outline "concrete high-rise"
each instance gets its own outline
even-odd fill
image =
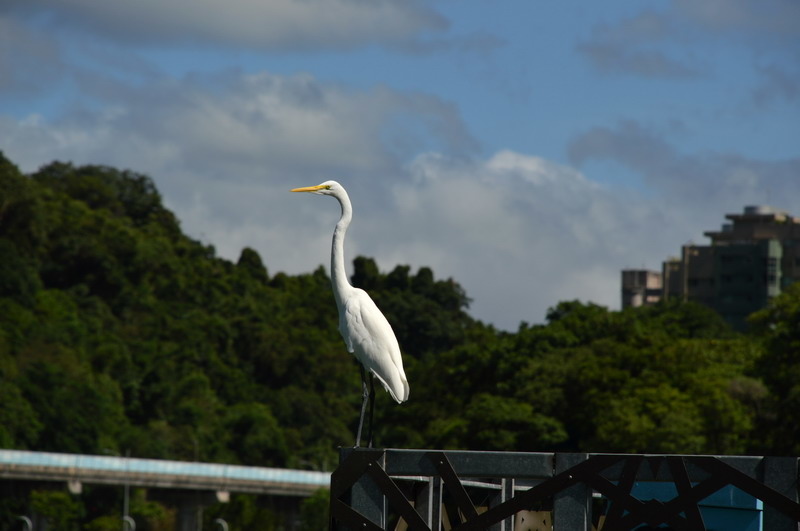
[[[644,306],[652,305],[661,300],[663,288],[662,285],[662,274],[658,272],[642,269],[637,270],[633,269],[622,270],[622,308]]]
[[[765,206],[747,206],[742,214],[729,214],[725,217],[732,222],[724,224],[720,231],[708,231],[703,233],[711,239],[711,245],[686,245],[682,247],[681,256],[664,262],[662,268],[662,292],[665,299],[675,297],[702,303],[714,309],[736,328],[743,328],[749,314],[766,306],[769,300],[779,294],[790,284],[800,279],[800,219],[780,210]]]

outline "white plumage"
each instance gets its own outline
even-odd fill
[[[389,323],[366,292],[357,288],[351,288],[352,292],[339,308],[340,318],[339,328],[349,352],[353,353],[366,369],[376,376],[395,401],[401,403],[408,399],[409,387],[404,371],[398,342]]]
[[[409,395],[409,386],[404,371],[399,345],[390,324],[374,302],[364,290],[352,286],[348,281],[344,265],[344,240],[347,229],[352,219],[352,206],[346,191],[337,181],[327,181],[315,186],[293,189],[292,192],[308,192],[336,197],[341,206],[341,216],[334,230],[331,254],[331,278],[333,290],[339,314],[339,329],[349,352],[353,353],[368,374],[376,376],[383,386],[398,403],[406,401]],[[372,405],[375,396],[368,391],[366,379],[362,369],[362,405],[356,441],[356,446],[360,445],[361,433],[368,397]],[[372,427],[372,406],[370,412],[370,446]]]

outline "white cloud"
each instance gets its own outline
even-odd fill
[[[664,45],[681,32],[680,26],[669,13],[664,13],[647,11],[612,24],[601,24],[596,26],[590,37],[579,44],[576,49],[588,59],[595,68],[602,72],[618,74],[632,74],[648,78],[685,78],[699,76],[700,70],[693,60],[687,58],[687,54],[680,54]]]
[[[389,212],[367,221],[369,229],[359,229],[359,236],[375,247],[384,267],[397,263],[409,263],[416,266],[430,265],[438,276],[452,276],[464,285],[473,300],[473,310],[477,316],[490,319],[502,327],[515,328],[521,320],[541,323],[548,308],[561,300],[574,299],[591,300],[615,307],[618,303],[618,272],[632,256],[644,256],[657,249],[664,240],[641,229],[653,214],[643,207],[627,208],[627,201],[614,191],[601,187],[575,170],[538,157],[502,150],[487,159],[470,162],[458,161],[433,154],[419,157],[410,168],[413,178],[397,184],[394,190],[395,203]]]
[[[579,165],[590,160],[611,160],[629,168],[641,176],[647,186],[666,202],[674,203],[674,207],[687,213],[694,212],[718,216],[723,212],[737,211],[745,204],[776,203],[800,195],[800,158],[776,160],[755,160],[739,155],[709,151],[691,154],[682,153],[657,132],[631,120],[621,122],[615,127],[595,127],[576,137],[569,146],[570,160]],[[792,205],[775,205],[791,210]],[[709,205],[716,205],[716,210],[709,210]]]
[[[290,188],[336,178],[349,188],[356,214],[347,242],[347,263],[358,254],[374,257],[384,270],[399,264],[432,267],[437,277],[454,277],[473,299],[472,314],[506,328],[515,328],[520,321],[541,322],[547,308],[562,300],[577,298],[618,307],[620,268],[645,266],[655,268],[690,238],[702,239],[702,230],[716,228],[725,212],[739,211],[744,204],[768,202],[770,193],[779,198],[800,196],[799,161],[756,161],[725,154],[684,155],[656,133],[634,122],[623,122],[615,128],[594,128],[575,140],[570,149],[575,165],[594,160],[613,160],[636,171],[657,194],[601,186],[576,169],[528,154],[503,149],[483,159],[463,156],[473,142],[454,108],[434,97],[379,88],[365,91],[322,83],[309,75],[229,74],[160,81],[141,92],[122,85],[105,96],[107,107],[78,109],[58,119],[0,117],[0,135],[6,155],[28,172],[54,159],[109,164],[150,174],[188,233],[214,245],[222,255],[235,260],[244,245],[258,249],[270,271],[303,272],[328,264],[331,231],[339,212],[332,200],[288,193]],[[425,151],[418,146],[439,145],[442,149],[411,157],[392,144],[398,115],[405,134],[416,131],[423,136],[408,153]]]
[[[292,195],[287,190],[334,177],[350,188],[356,215],[347,243],[348,263],[359,253],[374,257],[385,270],[400,264],[431,266],[438,277],[452,277],[462,283],[473,300],[474,315],[512,329],[522,320],[541,321],[547,308],[562,299],[581,298],[616,305],[618,270],[638,240],[625,231],[643,225],[645,210],[622,208],[625,202],[576,171],[541,158],[505,150],[476,161],[462,155],[474,143],[453,107],[431,96],[378,88],[362,92],[320,82],[310,76],[241,75],[229,73],[210,77],[193,76],[179,81],[164,79],[142,91],[122,84],[104,94],[105,107],[76,109],[56,120],[33,116],[24,119],[0,118],[0,135],[6,155],[28,172],[54,159],[108,164],[150,174],[188,233],[214,245],[222,255],[235,260],[244,245],[258,249],[270,271],[306,272],[328,262],[330,235],[339,210],[330,199]],[[405,152],[392,145],[398,115],[405,140],[410,133],[424,136]],[[419,153],[424,145],[442,148],[409,160],[407,153]]]
[[[390,201],[381,191],[387,189],[392,178],[402,176],[403,160],[393,140],[400,136],[415,150],[431,141],[446,153],[460,154],[475,144],[453,106],[430,95],[399,92],[383,87],[363,91],[320,82],[309,75],[279,76],[265,74],[245,75],[229,72],[212,76],[190,76],[182,80],[159,79],[142,90],[120,83],[102,90],[94,106],[74,108],[59,118],[0,116],[0,149],[26,172],[56,159],[82,164],[107,164],[149,174],[154,178],[169,207],[175,211],[190,234],[216,246],[224,256],[234,259],[245,244],[262,251],[269,269],[295,272],[311,269],[326,262],[330,212],[313,202],[300,201],[287,192],[290,188],[336,178],[354,185],[353,197],[374,214]],[[403,135],[396,134],[397,116],[402,117]],[[86,85],[86,91],[97,90],[94,84]]]
[[[632,121],[589,130],[574,141],[569,151],[575,166],[591,160],[613,160],[642,176],[648,190],[632,191],[600,186],[577,169],[525,153],[502,149],[486,157],[470,157],[477,147],[454,104],[429,94],[403,92],[380,86],[361,90],[323,82],[308,74],[282,76],[265,73],[247,75],[234,71],[169,79],[131,58],[134,74],[117,70],[108,75],[72,66],[67,76],[75,92],[74,105],[46,118],[35,114],[25,117],[0,116],[0,148],[27,172],[55,159],[112,165],[150,174],[188,233],[216,246],[222,255],[235,260],[244,245],[258,249],[270,271],[306,272],[328,262],[330,235],[339,209],[330,199],[289,194],[288,189],[336,178],[349,188],[356,215],[347,243],[348,262],[359,253],[374,257],[385,270],[400,264],[431,266],[438,277],[454,277],[474,300],[473,315],[512,329],[521,321],[541,322],[548,307],[562,300],[578,298],[617,307],[621,267],[655,267],[689,238],[702,239],[702,230],[716,228],[725,212],[739,211],[742,205],[800,196],[799,161],[759,161],[724,153],[683,154],[656,133]],[[16,34],[31,44],[19,58],[41,60],[60,76],[57,46],[17,28]],[[619,38],[638,45],[657,21],[641,19]],[[87,16],[114,28],[110,4]],[[0,75],[22,60],[0,53]],[[383,8],[421,12],[420,4],[384,3]],[[76,13],[89,4],[63,3]],[[198,4],[198,11],[217,9],[218,5]],[[355,28],[353,39],[371,39]],[[421,22],[405,36],[429,27]],[[335,5],[348,7],[357,3],[343,0]],[[251,16],[261,7],[245,5]],[[139,27],[133,19],[129,31]]]
[[[4,143],[19,154],[19,163],[27,169],[42,159],[61,157],[150,169],[178,169],[226,179],[247,178],[254,169],[261,178],[291,178],[295,175],[365,174],[391,171],[397,164],[393,146],[389,145],[396,115],[404,117],[404,124],[414,124],[419,134],[435,137],[445,150],[461,151],[474,144],[455,110],[448,104],[432,96],[396,92],[386,88],[359,91],[320,82],[309,75],[282,76],[228,72],[210,76],[191,76],[179,81],[164,78],[142,90],[119,83],[96,98],[92,107],[74,107],[64,115],[48,122],[31,117],[18,122],[7,117],[3,119]],[[95,85],[86,85],[85,92],[96,91]]]
[[[701,2],[693,0],[672,0],[661,9],[645,11],[609,24],[597,24],[590,35],[576,47],[599,71],[616,74],[631,74],[647,78],[689,78],[708,75],[713,72],[717,59],[714,53],[714,44],[721,42],[740,47],[754,56],[770,54],[780,58],[781,63],[795,64],[797,59],[794,51],[800,43],[800,5],[794,0],[705,0]]]
[[[64,71],[64,66],[58,49],[54,42],[28,29],[11,18],[0,15],[0,93],[22,97],[43,93],[46,87],[50,86],[54,80],[62,76]]]
[[[794,104],[800,99],[800,72],[796,67],[796,63],[794,68],[785,68],[772,64],[757,67],[762,80],[761,84],[753,90],[753,99],[759,105],[764,106],[772,103],[785,101]]]
[[[47,13],[54,29],[72,26],[98,34],[113,42],[230,45],[256,49],[279,50],[334,48],[348,48],[372,43],[396,45],[411,42],[429,32],[441,31],[447,27],[446,20],[422,1],[408,0],[279,0],[174,0],[168,1],[150,0],[97,2],[93,0],[10,0],[5,3],[5,10],[14,9],[24,13]]]
[[[794,0],[705,0],[701,2],[690,0],[674,0],[674,6],[679,14],[686,17],[706,31],[730,35],[734,33],[742,35],[746,38],[756,38],[769,40],[800,37],[800,5]]]

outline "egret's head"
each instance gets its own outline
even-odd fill
[[[330,180],[315,186],[297,188],[290,190],[293,192],[309,192],[322,195],[336,195],[338,192],[343,190],[342,186],[337,181]]]

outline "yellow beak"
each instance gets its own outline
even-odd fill
[[[304,187],[292,189],[291,192],[314,192],[326,188],[326,186],[322,185],[315,185],[317,186]]]

